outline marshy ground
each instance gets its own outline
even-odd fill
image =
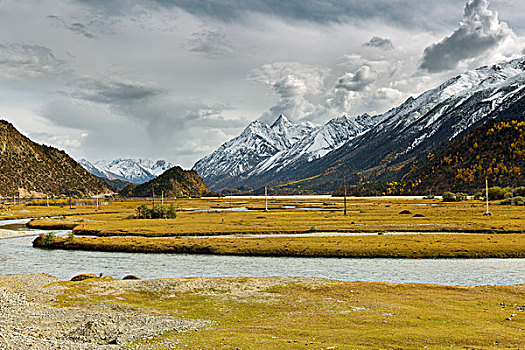
[[[515,258],[525,256],[525,211],[523,207],[496,205],[491,206],[492,216],[484,216],[485,208],[483,203],[478,201],[468,201],[456,203],[444,203],[436,199],[351,199],[347,207],[347,216],[343,215],[343,202],[341,198],[317,199],[293,198],[269,199],[269,211],[264,211],[265,203],[263,198],[242,199],[236,198],[181,199],[166,200],[165,204],[174,204],[178,210],[176,219],[133,219],[137,207],[148,202],[144,200],[119,201],[96,210],[92,207],[56,208],[27,207],[25,215],[37,213],[60,216],[59,218],[34,220],[29,226],[48,229],[72,229],[76,236],[96,236],[96,238],[76,237],[72,240],[59,238],[47,248],[97,250],[134,252],[193,253],[280,256],[369,257],[420,258],[487,258],[492,257]],[[334,233],[371,233],[377,236],[306,237],[298,234],[323,232]],[[388,232],[407,233],[406,235],[377,235]],[[416,235],[412,233],[435,233],[435,235]],[[281,238],[278,234],[286,234],[291,236]],[[227,235],[235,237],[212,238]],[[195,237],[210,236],[205,239]]]

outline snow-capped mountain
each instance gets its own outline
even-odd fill
[[[346,174],[349,181],[355,183],[364,180],[398,180],[409,170],[411,162],[418,157],[435,151],[455,138],[492,119],[509,118],[525,118],[525,57],[500,64],[478,68],[455,77],[434,89],[428,91],[415,98],[410,98],[400,106],[385,113],[382,122],[365,133],[349,141],[338,149],[301,169],[301,178],[317,176],[311,187],[328,189],[331,180]]]
[[[381,115],[335,118],[323,126],[305,125],[300,126],[293,124],[281,117],[272,126],[256,121],[249,125],[241,135],[224,144],[212,154],[196,163],[194,167],[214,191],[244,185],[254,188],[270,184],[280,184],[303,179],[312,179],[301,182],[301,188],[307,187],[324,190],[330,189],[344,173],[350,181],[400,178],[413,159],[426,152],[433,152],[449,141],[491,119],[525,116],[525,57],[507,62],[470,71],[455,77],[415,98],[410,98],[401,105]]]
[[[162,160],[153,161],[148,159],[118,159],[110,161],[102,160],[90,162],[82,158],[79,162],[87,171],[96,176],[112,180],[120,180],[138,184],[146,182],[160,175],[174,166],[170,163]]]
[[[340,146],[345,142],[361,133],[367,129],[367,124],[358,121],[366,119],[362,117],[352,118],[345,116],[334,118],[326,124],[321,126],[310,123],[302,124],[291,123],[285,116],[280,115],[274,123],[270,126],[259,121],[254,121],[237,137],[227,142],[212,154],[197,162],[193,168],[201,175],[212,189],[219,190],[226,188],[231,184],[232,179],[236,182],[271,171],[278,172],[289,166],[304,162],[309,162],[321,157]],[[375,117],[366,117],[367,122]]]

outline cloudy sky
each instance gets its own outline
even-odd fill
[[[7,119],[34,140],[64,149],[74,157],[92,160],[134,157],[163,158],[187,168],[239,132],[251,121],[258,119],[271,123],[281,112],[293,121],[322,123],[341,114],[381,113],[465,70],[525,55],[525,2],[517,0],[268,0],[0,0],[0,118]]]

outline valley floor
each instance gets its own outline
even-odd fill
[[[520,349],[524,347],[525,317],[525,285],[460,287],[434,285],[345,282],[314,278],[182,278],[147,280],[117,280],[107,277],[75,282],[60,280],[49,275],[18,275],[0,278],[0,349],[7,349],[305,349]]]
[[[29,227],[53,230],[72,229],[76,237],[56,238],[52,241],[39,239],[35,242],[36,246],[49,248],[131,252],[277,256],[399,258],[525,258],[525,211],[523,207],[491,204],[492,216],[484,216],[485,208],[483,203],[473,200],[457,203],[444,203],[437,199],[405,198],[378,198],[370,199],[356,198],[348,200],[346,216],[341,198],[272,198],[268,200],[268,212],[264,198],[234,198],[175,199],[165,200],[166,205],[175,205],[178,216],[174,219],[136,219],[136,208],[143,204],[151,204],[146,200],[119,201],[96,209],[88,206],[68,208],[49,208],[49,214],[57,217],[30,221]],[[26,207],[24,215],[45,213],[45,207]],[[369,236],[350,236],[357,233]]]

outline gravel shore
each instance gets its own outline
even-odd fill
[[[0,229],[0,239],[13,238],[18,237],[27,236],[30,235],[26,232],[16,232],[18,231]]]
[[[168,331],[177,332],[207,328],[211,326],[210,321],[179,319],[165,315],[118,305],[92,305],[88,308],[76,307],[56,308],[52,304],[63,288],[53,283],[62,280],[46,274],[20,275],[0,277],[0,350],[30,350],[64,349],[70,350],[83,349],[124,349],[135,348],[128,342],[153,337]]]

